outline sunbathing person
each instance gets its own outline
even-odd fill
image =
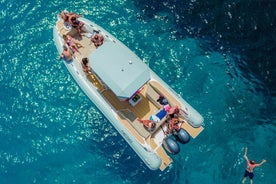
[[[59,60],[63,59],[68,62],[72,60],[74,56],[71,52],[69,48],[68,50],[68,47],[64,45],[63,48],[64,49],[62,53],[61,54],[60,53]]]
[[[77,51],[77,52],[81,54],[81,53],[78,48],[83,47],[81,44],[77,43],[73,37],[69,35],[64,35],[63,38],[64,38],[64,42],[71,48],[73,52]]]
[[[150,120],[144,120],[138,119],[138,121],[144,125],[147,130],[151,131],[156,127],[156,123],[154,121]]]
[[[185,112],[177,106],[173,106],[175,107],[171,107],[168,112],[167,115],[167,117],[173,118],[178,117],[182,115],[184,112],[186,115],[186,112]]]
[[[96,47],[96,48],[102,45],[104,40],[103,35],[98,33],[99,34],[94,35],[91,40],[94,44]]]

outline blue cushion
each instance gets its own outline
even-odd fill
[[[166,115],[166,111],[163,109],[156,114],[156,115],[160,120],[164,118]]]

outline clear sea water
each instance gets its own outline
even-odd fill
[[[274,0],[262,1],[251,0],[243,1],[211,1],[149,0],[131,1],[123,0],[59,1],[1,0],[0,5],[0,50],[0,83],[1,87],[0,104],[0,184],[23,183],[85,183],[166,184],[230,184],[241,183],[246,164],[243,158],[243,150],[247,145],[249,158],[259,162],[264,158],[268,162],[255,170],[254,183],[265,184],[275,184],[276,155],[275,135],[276,131],[275,98],[276,94],[275,71],[275,15],[276,4]],[[89,99],[82,92],[61,62],[57,60],[58,55],[53,40],[52,29],[55,23],[57,13],[64,9],[77,12],[94,21],[125,43],[157,73],[205,117],[204,132],[196,139],[181,147],[181,153],[173,157],[174,162],[172,166],[163,172],[149,170],[134,152]]]

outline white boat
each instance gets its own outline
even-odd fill
[[[76,52],[73,61],[62,61],[79,86],[87,96],[105,116],[131,147],[143,161],[151,170],[163,170],[170,165],[173,161],[171,157],[179,152],[181,147],[186,146],[178,143],[180,142],[185,143],[189,142],[190,137],[195,138],[203,131],[203,117],[183,99],[159,77],[138,57],[122,43],[101,27],[93,22],[82,17],[78,19],[84,23],[86,32],[82,38],[79,37],[75,29],[69,26],[58,15],[58,19],[53,29],[54,42],[60,54],[63,50],[64,43],[63,36],[68,34],[74,37],[83,47],[79,48],[80,54]],[[179,120],[174,124],[180,128],[176,131],[171,131],[169,124],[171,119],[167,114],[167,108],[177,106],[183,110],[181,115],[175,117]],[[90,39],[96,34],[101,34],[104,38],[103,44],[96,48]],[[85,73],[82,67],[81,61],[84,57],[89,58],[92,73]],[[168,101],[168,105],[161,105],[157,100],[161,95]],[[148,122],[152,123],[156,126],[150,129],[145,126]]]

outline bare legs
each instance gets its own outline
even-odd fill
[[[244,177],[242,181],[242,184],[244,184],[246,180],[246,177]],[[253,180],[251,178],[250,180],[250,184],[253,184]]]

